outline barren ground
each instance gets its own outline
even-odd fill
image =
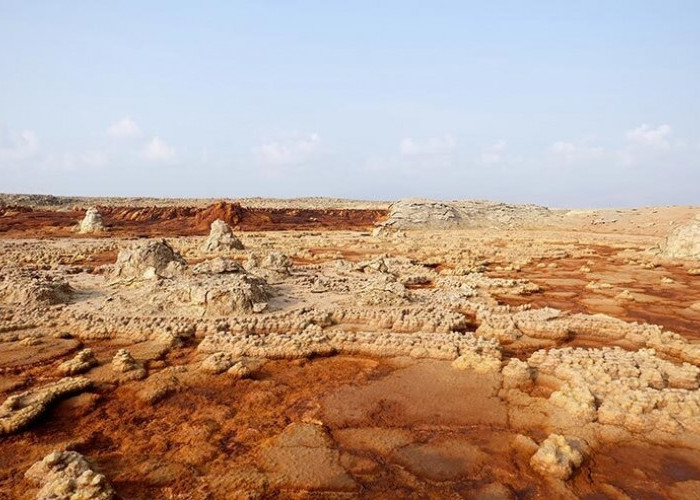
[[[0,401],[19,393],[21,402],[0,406],[0,498],[34,498],[40,488],[24,472],[52,451],[75,450],[87,458],[123,499],[170,498],[700,498],[700,261],[665,258],[661,249],[670,230],[700,214],[700,209],[680,207],[552,212],[546,216],[503,224],[479,219],[464,227],[371,230],[391,216],[388,205],[316,202],[289,206],[181,203],[168,206],[97,203],[107,230],[94,234],[77,234],[73,228],[85,212],[78,199],[69,210],[13,199],[0,209]],[[144,273],[114,266],[120,251],[163,239],[185,260],[179,267]],[[19,428],[3,431],[44,387],[69,375],[88,379],[90,387],[57,397]],[[580,465],[572,465],[565,451],[554,453],[550,470],[532,462],[551,434],[563,435],[581,455]],[[210,223],[219,218],[231,225],[245,248],[203,250]],[[60,366],[88,347],[97,362],[69,374]],[[127,349],[138,367],[122,372],[112,366],[118,350]],[[557,466],[570,467],[570,474],[559,475]]]

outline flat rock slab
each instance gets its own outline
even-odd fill
[[[72,339],[63,339],[47,337],[42,337],[40,343],[33,345],[29,345],[25,344],[21,341],[16,341],[0,343],[0,372],[7,370],[16,370],[50,362],[56,359],[63,357],[72,352],[78,349],[80,345],[79,341]]]
[[[263,469],[267,471],[270,482],[281,489],[292,489],[338,491],[354,491],[358,486],[340,465],[340,453],[332,447],[334,443],[324,428],[317,424],[295,423],[289,425],[283,432],[266,443],[260,451],[260,459]]]
[[[351,427],[437,425],[505,425],[507,417],[506,405],[496,396],[499,386],[499,374],[480,374],[470,370],[455,370],[448,361],[423,361],[407,367],[399,369],[382,378],[363,386],[347,385],[328,395],[323,401],[323,421],[335,428]]]

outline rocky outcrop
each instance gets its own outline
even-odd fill
[[[113,278],[123,279],[134,278],[139,279],[153,277],[171,278],[182,273],[187,265],[185,260],[164,239],[151,242],[131,249],[120,250],[112,274]]]
[[[420,200],[406,199],[393,203],[390,207],[390,216],[384,225],[399,228],[414,228],[418,227],[427,229],[432,228],[440,228],[459,227],[462,218],[460,212],[455,208],[447,203],[443,202],[428,200]]]
[[[216,258],[203,261],[203,262],[196,264],[191,268],[193,274],[200,274],[219,275],[224,274],[245,273],[245,270],[242,265],[235,261],[224,257],[216,257]]]
[[[105,227],[103,224],[103,219],[101,213],[94,207],[92,207],[87,209],[85,216],[79,224],[77,229],[79,233],[83,234],[90,233],[97,233],[105,231]]]
[[[63,397],[81,392],[93,385],[90,380],[80,377],[67,377],[60,380],[41,387],[31,389],[20,394],[9,396],[0,407],[0,435],[12,433],[24,428],[46,411],[51,404]]]
[[[211,223],[209,236],[201,248],[202,251],[207,252],[218,252],[236,250],[243,250],[244,247],[240,240],[234,234],[232,229],[227,223],[220,219],[218,219]]]
[[[80,454],[74,451],[54,451],[32,466],[25,474],[26,478],[39,485],[41,489],[37,494],[37,500],[110,500],[115,497],[115,493],[105,476],[95,471],[91,464]]]
[[[549,215],[550,211],[547,208],[535,205],[516,205],[486,201],[475,200],[441,201],[422,199],[404,199],[391,204],[389,218],[379,226],[391,227],[399,229],[437,229],[460,228],[497,227],[518,227],[544,216]]]
[[[681,259],[700,260],[700,217],[673,230],[669,235],[662,250],[665,257],[675,259]]]

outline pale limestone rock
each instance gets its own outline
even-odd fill
[[[287,255],[279,252],[272,252],[267,254],[259,266],[269,270],[275,271],[282,274],[288,274],[293,262],[291,260]]]
[[[448,333],[396,333],[325,331],[316,325],[317,329],[308,327],[295,333],[280,333],[261,335],[218,331],[206,336],[198,346],[198,350],[205,353],[228,352],[235,357],[249,357],[265,359],[290,359],[337,354],[362,355],[382,357],[410,356],[420,358],[454,360],[460,356],[470,352],[478,353],[485,358],[500,359],[500,350],[495,342],[468,334]]]
[[[560,390],[553,392],[550,396],[549,401],[556,406],[563,408],[572,415],[587,422],[592,422],[596,420],[597,416],[597,409],[595,403],[595,398],[588,388],[583,386],[579,387],[575,387],[565,386]]]
[[[200,366],[203,371],[216,374],[224,372],[233,366],[236,361],[235,357],[231,353],[225,352],[215,352],[203,360]]]

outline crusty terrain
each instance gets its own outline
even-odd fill
[[[700,209],[689,207],[572,211],[484,202],[407,200],[383,205],[268,206],[269,212],[248,212],[246,204],[169,202],[142,212],[142,201],[125,200],[118,218],[104,200],[69,200],[85,208],[61,212],[68,202],[57,198],[14,198],[0,217],[0,415],[0,498],[44,498],[61,488],[97,498],[566,498],[697,498],[700,490],[700,261],[694,257],[694,220]],[[74,229],[90,206],[97,206],[105,229],[82,234]],[[275,230],[274,216],[257,228],[250,222],[274,213],[284,230]]]

